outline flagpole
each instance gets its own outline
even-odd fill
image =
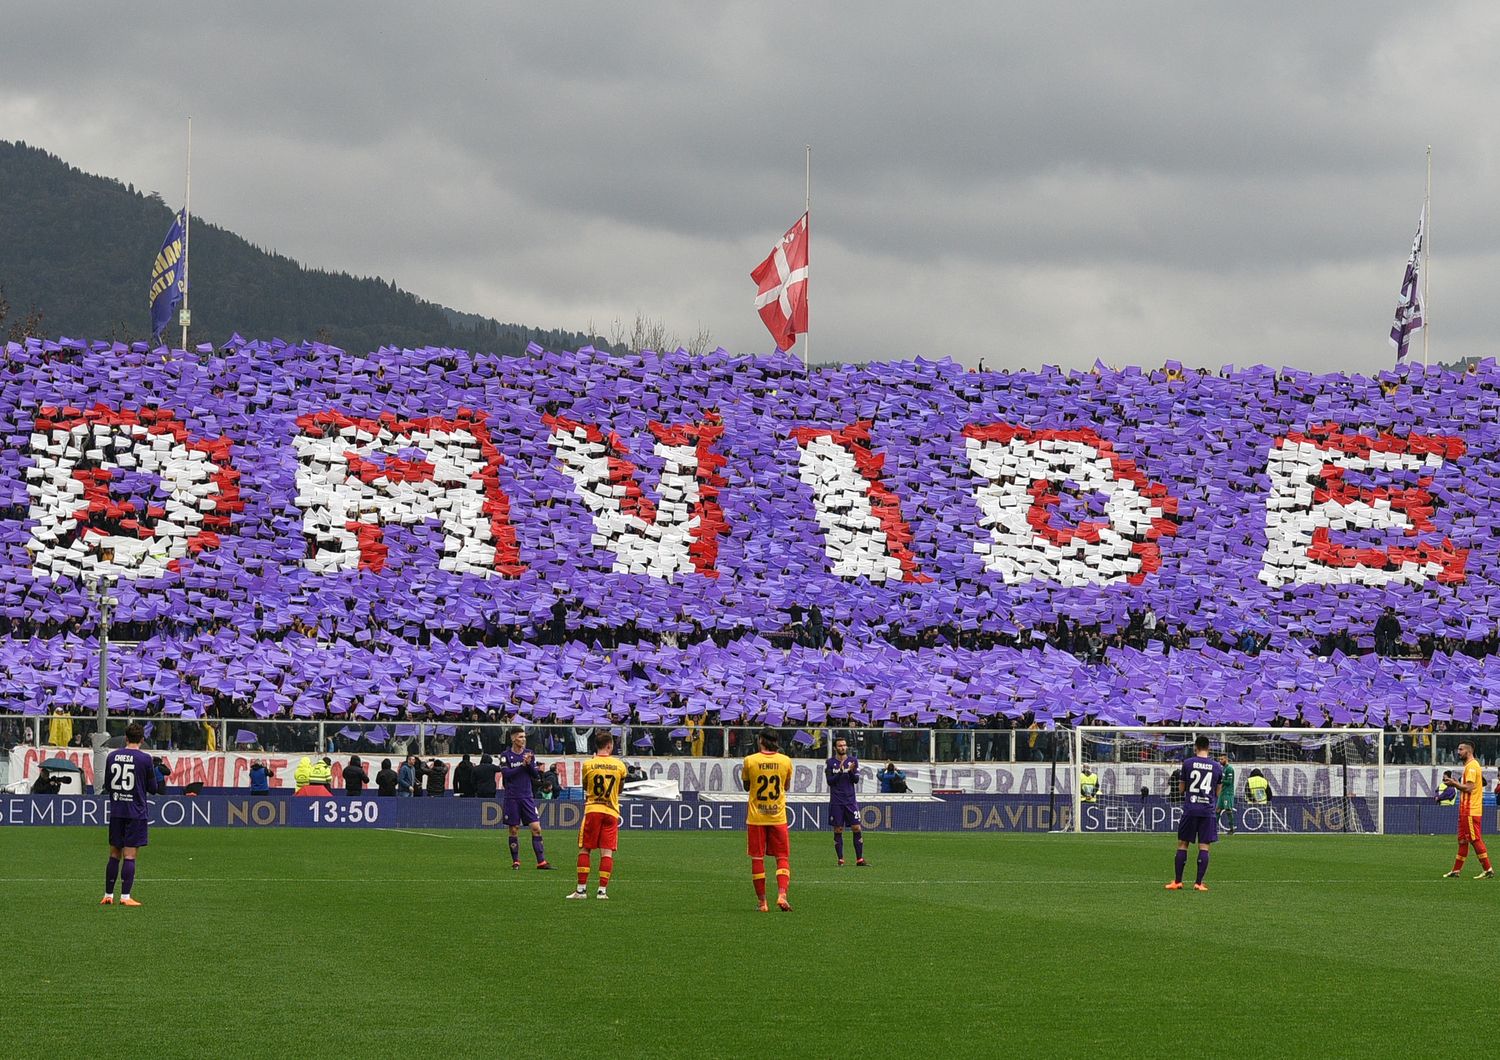
[[[805,144],[805,211],[807,218],[807,230],[808,246],[810,250],[810,164],[812,148],[810,144]],[[810,335],[810,279],[804,281],[804,297],[808,299],[808,331],[804,333],[803,359],[804,369],[809,365]]]
[[[1431,197],[1432,146],[1427,145],[1427,165],[1424,228],[1422,282],[1423,288],[1422,301],[1424,369],[1428,367],[1429,356],[1430,314],[1430,281]]]
[[[188,347],[189,296],[188,285],[191,210],[190,205],[191,177],[191,116],[187,120],[187,145],[186,180],[183,235],[182,298],[179,314],[182,331],[182,348],[185,352]]]

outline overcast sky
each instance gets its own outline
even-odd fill
[[[522,3],[308,3],[304,0],[156,5],[0,3],[6,45],[0,67],[0,138],[22,140],[180,203],[185,116],[193,115],[193,212],[309,265],[381,276],[434,301],[510,321],[583,330],[643,312],[685,338],[703,328],[731,352],[767,352],[773,344],[753,311],[750,271],[803,209],[803,144],[812,143],[811,349],[814,360],[949,356],[996,366],[1239,362],[1372,371],[1392,363],[1387,334],[1424,191],[1426,145],[1433,145],[1432,339],[1434,360],[1500,351],[1500,61],[1500,5],[1478,2],[1042,3]]]

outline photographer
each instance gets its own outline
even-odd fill
[[[399,781],[398,773],[392,768],[391,759],[382,759],[382,765],[375,778],[375,782],[380,797],[392,797],[396,795]]]
[[[156,776],[157,790],[164,793],[166,790],[166,778],[170,776],[172,772],[170,767],[166,763],[160,756],[154,756],[152,760]]]
[[[370,783],[370,779],[358,755],[354,755],[342,771],[346,795],[355,796],[360,795],[365,787]]]
[[[881,793],[907,793],[906,774],[897,768],[893,762],[888,762],[884,770],[877,775]]]
[[[258,760],[252,762],[249,772],[250,791],[252,795],[266,795],[270,793],[269,770],[264,761]]]
[[[500,773],[500,767],[494,763],[492,757],[487,753],[482,755],[478,764],[473,767],[471,781],[474,791],[474,797],[483,798],[495,798],[498,790],[497,779]]]
[[[42,767],[30,790],[31,795],[57,795],[62,785],[61,779],[53,776],[47,768]]]
[[[436,758],[432,758],[426,771],[427,785],[427,795],[435,797],[445,795],[447,790],[448,767],[446,763]]]
[[[539,795],[543,800],[554,800],[561,796],[563,786],[558,771],[558,765],[554,763],[544,771],[537,786]]]

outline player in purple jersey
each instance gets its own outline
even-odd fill
[[[829,820],[834,832],[834,843],[838,866],[845,865],[843,834],[846,825],[852,828],[857,867],[866,867],[856,791],[859,781],[859,763],[857,758],[849,754],[847,739],[840,737],[834,741],[834,755],[827,760],[825,769],[830,795]]]
[[[1210,845],[1216,841],[1218,826],[1216,810],[1224,766],[1209,756],[1210,742],[1206,736],[1200,736],[1195,740],[1193,756],[1185,759],[1181,768],[1181,778],[1183,790],[1182,816],[1179,828],[1174,881],[1166,885],[1167,890],[1181,890],[1189,843],[1197,842],[1198,847],[1197,874],[1194,890],[1208,891],[1204,881],[1208,867]]]
[[[112,750],[105,759],[102,790],[105,795],[108,810],[109,858],[107,863],[105,892],[101,904],[113,905],[117,877],[121,885],[121,905],[135,907],[142,905],[132,897],[138,849],[147,845],[149,808],[146,796],[160,792],[153,758],[141,749],[145,729],[139,722],[131,722],[125,732],[126,747]]]
[[[503,780],[503,821],[509,828],[509,846],[513,870],[520,867],[518,831],[522,824],[529,825],[538,869],[547,870],[552,868],[545,858],[542,837],[542,832],[535,800],[533,781],[539,781],[541,776],[532,752],[526,750],[526,732],[519,726],[508,730],[510,746],[500,753],[498,762]]]

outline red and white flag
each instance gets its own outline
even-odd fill
[[[804,214],[784,235],[770,254],[750,275],[759,288],[754,305],[781,350],[790,350],[795,343],[797,335],[808,332],[808,304],[807,291],[809,250],[808,215]]]

